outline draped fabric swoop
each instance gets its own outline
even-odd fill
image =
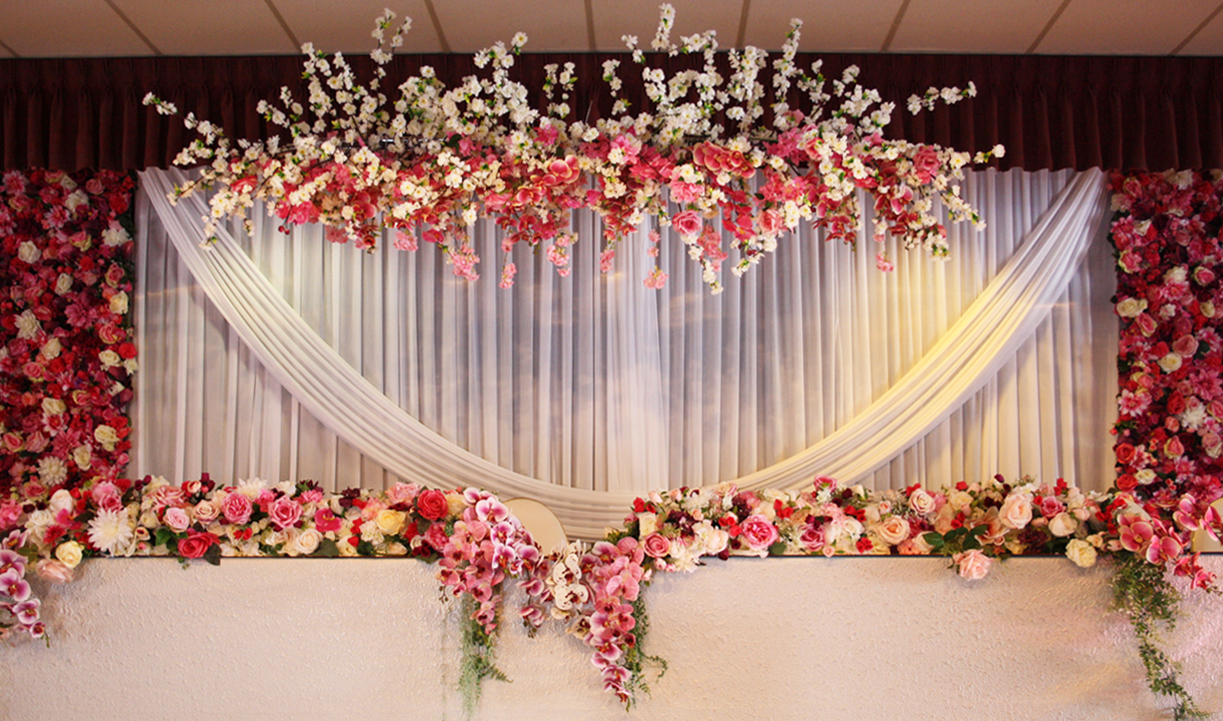
[[[710,296],[693,264],[666,239],[659,261],[671,278],[662,292],[643,287],[650,261],[644,232],[623,242],[610,275],[598,273],[598,217],[577,212],[572,278],[559,278],[543,258],[515,249],[516,288],[497,288],[498,231],[483,220],[472,229],[486,278],[473,284],[454,277],[433,248],[405,254],[385,247],[372,254],[324,242],[320,228],[302,227],[282,235],[275,221],[257,214],[250,236],[234,225],[209,249],[199,247],[203,202],[192,197],[172,207],[164,197],[178,175],[151,170],[141,175],[136,313],[143,367],[136,401],[134,471],[191,477],[205,471],[226,482],[238,477],[314,478],[329,487],[380,486],[399,478],[445,486],[476,484],[508,496],[531,495],[553,507],[571,535],[594,536],[619,520],[632,496],[651,489],[734,481],[754,487],[804,487],[820,471],[875,487],[971,481],[997,473],[1067,479],[1091,489],[1110,481],[1116,325],[1109,301],[1114,281],[1104,234],[1101,173],[988,171],[969,176],[964,193],[990,222],[983,232],[951,225],[953,256],[948,262],[899,252],[895,274],[874,269],[874,242],[864,236],[857,251],[805,229],[718,296]]]
[[[837,78],[850,63],[861,67],[861,81],[904,109],[908,96],[936,87],[977,85],[976,99],[915,116],[898,111],[888,132],[915,142],[935,142],[967,151],[983,151],[1000,142],[1008,148],[1000,169],[1121,168],[1223,168],[1223,58],[922,55],[890,54],[801,54],[795,62],[806,69],[818,57],[828,78]],[[281,86],[291,87],[303,99],[300,56],[219,58],[0,59],[0,167],[22,169],[27,167],[137,169],[150,166],[168,167],[190,136],[178,118],[165,118],[140,103],[150,90],[196,116],[221,124],[232,138],[262,138],[275,131],[254,111],[259,100],[279,98]],[[609,114],[612,101],[601,78],[604,59],[621,59],[622,95],[636,109],[645,108],[640,73],[625,54],[526,54],[517,59],[512,76],[533,90],[542,88],[546,64],[573,62],[581,79],[570,100],[575,120]],[[437,77],[453,86],[477,70],[470,55],[402,55],[387,66],[391,88],[426,64],[435,68]],[[651,57],[650,65],[675,71],[702,61],[698,56]],[[348,57],[361,78],[371,77],[369,57]],[[544,108],[543,91],[530,100]]]

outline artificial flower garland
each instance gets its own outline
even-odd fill
[[[258,199],[286,224],[323,223],[329,239],[373,249],[382,227],[396,229],[395,248],[416,251],[421,239],[443,250],[456,275],[475,280],[479,260],[468,238],[468,228],[482,214],[503,229],[501,286],[511,286],[516,270],[512,250],[521,243],[543,251],[563,276],[568,274],[571,244],[570,211],[584,206],[598,212],[605,225],[601,269],[610,270],[617,242],[651,215],[676,232],[713,292],[721,291],[721,269],[728,258],[739,275],[776,247],[779,237],[806,222],[828,229],[828,237],[854,243],[864,220],[858,194],[864,191],[873,206],[875,240],[897,237],[905,248],[922,246],[936,256],[948,253],[945,229],[934,216],[934,200],[940,198],[954,220],[981,220],[958,193],[963,166],[1002,155],[1001,145],[978,155],[883,137],[895,105],[857,83],[857,67],[828,82],[816,61],[809,73],[795,64],[801,21],[794,19],[780,56],[771,63],[772,103],[765,107],[768,53],[755,47],[728,51],[730,77],[718,72],[716,35],[711,31],[671,41],[675,10],[664,4],[653,51],[702,55],[704,68],[665,76],[628,35],[624,39],[642,76],[649,105],[632,114],[620,94],[619,59],[605,61],[602,78],[615,102],[611,116],[587,123],[567,101],[577,79],[572,63],[547,67],[546,108],[531,107],[528,88],[508,76],[527,38],[523,33],[476,54],[476,66],[491,69],[491,77],[470,76],[448,89],[427,66],[397,85],[397,96],[382,87],[388,63],[411,25],[410,17],[387,38],[395,14],[388,10],[375,24],[374,77],[363,86],[341,53],[328,58],[309,44],[302,46],[309,98],[296,99],[287,87],[276,102],[261,101],[257,110],[290,137],[232,142],[217,125],[188,114],[184,123],[199,135],[174,162],[201,168],[199,178],[176,190],[179,196],[215,186],[206,234],[225,216],[245,217]],[[907,101],[913,113],[976,94],[971,82],[967,88],[934,88]],[[178,110],[150,92],[144,101],[169,115]],[[657,265],[643,282],[655,289],[667,281]],[[882,270],[893,263],[882,250],[875,259]]]

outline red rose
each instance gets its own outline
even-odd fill
[[[418,512],[425,518],[431,520],[440,520],[448,514],[449,508],[444,492],[428,489],[419,494],[416,500]]]
[[[1131,443],[1122,443],[1117,445],[1116,450],[1117,461],[1122,464],[1129,464],[1134,458],[1136,454],[1136,449]]]
[[[1137,488],[1138,482],[1134,475],[1127,473],[1121,475],[1118,479],[1116,483],[1118,490],[1125,492],[1130,492]]]
[[[178,542],[178,551],[179,555],[185,558],[194,559],[201,558],[207,551],[207,550],[219,540],[217,536],[211,533],[203,533],[194,531],[190,531],[186,539],[183,539]]]

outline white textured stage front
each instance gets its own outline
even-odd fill
[[[475,719],[596,719],[829,719],[1152,720],[1171,717],[1147,690],[1129,626],[1108,610],[1107,574],[1102,569],[1080,570],[1063,559],[1011,559],[978,583],[961,580],[938,558],[777,558],[716,561],[692,574],[662,576],[646,591],[653,625],[647,649],[671,664],[655,691],[628,714],[603,690],[584,646],[551,624],[532,640],[512,621],[506,624],[497,660],[513,683],[488,682]],[[219,568],[197,563],[184,571],[173,559],[91,560],[71,586],[44,588],[44,614],[54,633],[50,648],[24,640],[0,651],[0,706],[6,719],[462,718],[457,679],[459,643],[453,603],[443,607],[429,565],[409,560],[226,559]],[[1185,665],[1184,681],[1203,707],[1223,719],[1223,600],[1195,595],[1185,602],[1185,616],[1168,647]],[[1223,556],[1211,556],[1205,565],[1223,576]]]

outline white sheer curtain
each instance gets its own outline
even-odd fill
[[[318,228],[298,228],[287,239],[261,214],[250,237],[238,231],[211,251],[197,250],[199,207],[169,208],[160,195],[173,179],[162,170],[141,176],[136,312],[143,366],[138,383],[134,472],[193,477],[205,470],[224,481],[246,476],[313,478],[330,487],[381,486],[399,476],[445,485],[482,484],[503,493],[535,495],[556,508],[571,534],[591,535],[619,518],[632,492],[729,480],[788,480],[828,465],[870,486],[953,483],[995,474],[1064,477],[1090,488],[1108,485],[1116,344],[1111,263],[1104,245],[1099,174],[984,172],[970,178],[964,192],[990,222],[984,233],[951,225],[953,259],[944,263],[900,252],[893,275],[873,268],[874,243],[864,238],[859,252],[804,231],[742,279],[727,278],[725,294],[710,297],[691,263],[664,240],[662,265],[672,278],[661,293],[642,287],[649,263],[644,237],[626,239],[610,276],[598,274],[597,217],[578,213],[573,277],[559,279],[543,259],[517,249],[518,283],[510,292],[496,287],[497,231],[485,222],[473,229],[486,278],[474,284],[454,278],[431,247],[413,255],[385,249],[372,254],[325,243]],[[952,344],[996,320],[1016,337],[978,337],[976,346]],[[944,353],[936,367],[955,372],[918,377],[927,352]],[[1020,322],[1006,327],[1007,311],[1027,303]],[[919,382],[927,384],[923,394],[888,400]],[[879,461],[880,439],[902,444]],[[980,367],[955,367],[961,352]],[[921,408],[903,408],[907,399],[921,397]]]

